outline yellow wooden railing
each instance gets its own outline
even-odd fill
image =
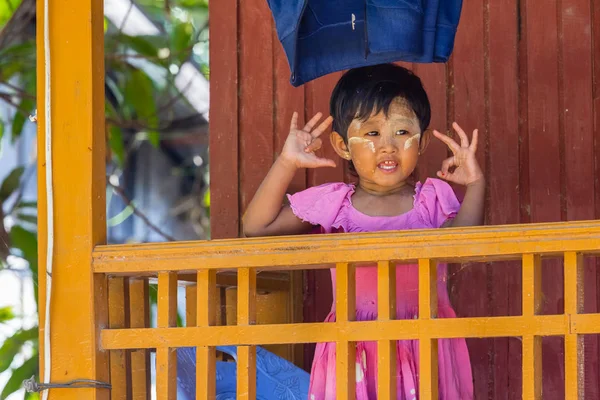
[[[158,276],[158,328],[122,325],[123,303],[110,301],[109,316],[111,327],[101,331],[101,348],[111,350],[111,372],[113,392],[147,391],[142,379],[126,382],[124,351],[132,350],[131,370],[147,371],[147,359],[136,356],[140,349],[156,349],[157,391],[158,399],[175,399],[176,347],[197,346],[197,399],[215,398],[215,345],[238,345],[238,399],[253,399],[255,395],[255,346],[268,344],[336,342],[336,374],[338,399],[353,398],[355,387],[355,343],[359,341],[378,341],[378,391],[380,399],[394,398],[395,390],[395,340],[419,339],[420,365],[420,399],[437,399],[437,339],[444,338],[522,337],[523,347],[523,399],[541,399],[541,336],[565,336],[565,391],[567,399],[583,398],[583,334],[600,333],[600,314],[583,314],[583,256],[600,252],[600,222],[568,223],[382,233],[329,235],[124,246],[98,246],[93,253],[93,273],[113,276],[114,285],[122,285],[124,275],[135,278],[131,281],[137,289],[140,276]],[[493,261],[522,259],[522,316],[437,319],[437,262]],[[268,325],[255,325],[256,272],[268,270],[327,268],[333,265],[337,272],[336,322]],[[565,306],[563,315],[538,315],[541,296],[541,259],[545,256],[564,258],[564,284]],[[419,316],[413,320],[395,320],[395,263],[419,263]],[[375,262],[378,266],[378,319],[374,321],[355,321],[354,271],[356,266]],[[238,274],[237,326],[215,326],[216,273],[223,270],[236,270]],[[198,315],[189,319],[186,327],[175,327],[177,274],[197,270],[196,304],[188,304],[188,311]],[[131,316],[135,314],[137,306],[130,291]],[[136,301],[143,302],[144,296],[139,294]],[[113,324],[113,312],[118,316]]]
[[[582,257],[600,251],[600,222],[588,222],[350,235],[312,236],[130,246],[102,246],[106,239],[103,19],[102,0],[54,0],[49,2],[37,1],[37,15],[49,14],[48,36],[44,35],[44,18],[38,18],[37,63],[39,149],[52,148],[52,160],[38,152],[39,218],[39,289],[41,377],[49,370],[49,381],[55,383],[92,379],[113,384],[110,391],[102,387],[69,387],[50,390],[50,399],[72,400],[149,399],[149,350],[156,349],[158,400],[175,398],[176,370],[175,348],[183,346],[197,347],[197,399],[215,398],[215,345],[238,345],[238,398],[253,399],[255,392],[255,345],[281,343],[335,342],[337,347],[337,387],[339,398],[351,398],[354,393],[354,344],[358,341],[378,341],[379,350],[379,398],[394,397],[394,339],[420,340],[420,398],[435,399],[437,390],[437,340],[441,338],[518,336],[523,338],[523,399],[541,398],[541,336],[565,336],[565,369],[566,399],[583,398],[583,335],[600,333],[600,314],[582,314],[583,292]],[[435,265],[439,262],[493,261],[522,259],[523,291],[522,316],[436,319]],[[337,268],[337,322],[265,325],[255,324],[257,271],[328,267]],[[395,262],[419,263],[419,318],[415,320],[393,320]],[[376,262],[378,266],[378,321],[354,321],[354,273],[356,265]],[[541,258],[547,256],[564,258],[564,315],[540,315]],[[216,326],[216,299],[217,271],[230,270],[237,273],[237,326]],[[188,307],[187,327],[176,327],[177,280],[192,273],[197,276],[195,287],[188,287]],[[158,328],[148,327],[148,277],[158,277]],[[47,207],[48,184],[53,185],[52,208]],[[51,128],[52,145],[46,141],[47,126]],[[53,266],[51,275],[43,272],[47,262]],[[51,81],[52,92],[47,91],[47,79]],[[49,313],[43,312],[49,299]]]

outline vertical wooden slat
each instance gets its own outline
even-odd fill
[[[109,353],[100,350],[100,327],[108,327],[108,298],[106,277],[92,272],[92,248],[106,242],[106,179],[104,93],[104,22],[102,1],[89,0],[56,0],[47,2],[38,1],[36,10],[37,76],[38,143],[37,147],[39,239],[40,360],[42,381],[47,372],[49,382],[63,382],[82,378],[108,382],[110,378],[109,367]],[[71,400],[84,398],[89,400],[108,399],[111,391],[101,388],[76,389],[50,389],[49,398]],[[52,262],[50,316],[50,332],[45,331],[45,314],[48,277],[45,271],[49,256]],[[52,175],[53,199],[52,211],[47,209],[46,172]],[[45,102],[46,65],[50,66],[50,104]],[[46,351],[50,351],[51,371],[44,371]],[[52,129],[52,143],[46,143],[45,136],[48,124]],[[47,247],[49,234],[53,234],[53,248],[50,255]],[[44,25],[45,4],[48,4],[49,26]],[[45,159],[45,148],[52,149],[52,159]],[[50,59],[45,58],[46,43],[50,52]],[[50,334],[50,343],[44,343],[45,334]],[[48,226],[48,215],[52,217],[53,227]],[[46,110],[50,113],[51,121],[46,118]],[[78,357],[73,363],[73,355]]]
[[[378,355],[377,359],[378,367],[378,399],[396,399],[396,342],[388,340],[379,340],[377,345]],[[384,321],[396,318],[396,266],[387,261],[380,261],[378,264],[378,319]]]
[[[594,219],[594,185],[587,184],[594,181],[594,165],[596,161],[596,154],[594,150],[593,77],[592,26],[592,7],[589,0],[564,0],[559,3],[561,7],[561,28],[559,32],[560,49],[562,56],[561,82],[562,86],[560,110],[562,114],[561,136],[563,145],[566,216],[568,221]],[[587,398],[600,398],[598,348],[598,335],[585,335],[585,359],[579,360],[585,367],[585,394]],[[585,312],[598,312],[596,300],[598,294],[598,287],[596,279],[585,279]],[[585,277],[592,277],[596,275],[597,270],[591,258],[585,262]]]
[[[162,328],[175,327],[177,322],[177,274],[173,272],[161,272],[158,276],[158,307],[157,326]],[[165,347],[156,349],[156,387],[158,399],[175,400],[177,392],[176,382],[177,364],[176,349]]]
[[[541,337],[530,335],[524,335],[522,339],[522,362],[523,366],[522,385],[523,399],[532,399],[536,400],[541,399],[542,387],[542,352]],[[541,302],[541,284],[542,280],[541,269],[541,259],[539,255],[525,254],[522,261],[522,284],[523,288],[522,301],[522,312],[524,316],[532,316],[539,313]]]
[[[193,284],[186,286],[185,290],[186,300],[186,327],[190,327],[197,326],[197,285]]]
[[[237,50],[239,57],[239,137],[232,140],[238,140],[240,153],[239,162],[239,176],[241,215],[245,212],[247,206],[272,165],[274,153],[273,144],[274,131],[273,110],[273,47],[272,32],[273,20],[266,1],[239,1],[239,27],[238,36],[239,46]],[[228,172],[217,179],[223,179],[223,176],[230,176]]]
[[[539,255],[525,254],[522,261],[522,285],[523,289],[522,300],[522,311],[523,315],[530,316],[536,315],[540,311],[541,303],[541,284],[542,280],[541,269],[541,259]]]
[[[429,319],[437,317],[437,264],[435,261],[427,259],[419,259],[419,319]]]
[[[585,399],[584,339],[582,335],[573,334],[567,333],[565,337],[565,395],[567,399]],[[584,267],[582,254],[569,252],[564,254],[564,289],[565,313],[570,317],[584,312]]]
[[[476,156],[484,174],[488,177],[487,156],[487,143],[489,123],[486,119],[486,94],[485,57],[487,53],[485,46],[485,1],[464,1],[461,13],[461,19],[458,27],[453,55],[450,63],[448,95],[449,99],[448,115],[449,119],[447,127],[453,137],[458,138],[451,125],[451,121],[456,121],[470,137],[474,128],[479,130],[479,144]],[[488,272],[490,267],[486,264],[478,263],[466,265],[455,265],[449,266],[450,293],[456,293],[453,303],[458,314],[467,317],[475,317],[489,314],[489,296],[487,291],[489,276]],[[466,341],[469,348],[475,398],[487,398],[489,393],[489,382],[493,381],[490,366],[490,355],[493,350],[493,341],[468,338]],[[459,197],[463,195],[465,188],[459,185],[452,185]],[[486,210],[488,198],[486,195]],[[488,183],[493,179],[487,179]]]
[[[199,270],[197,276],[197,316],[196,321],[198,326],[216,326],[217,291],[216,282],[216,270]],[[201,400],[213,399],[216,394],[216,354],[215,347],[209,346],[197,346],[196,395],[196,399]]]
[[[537,0],[524,0],[526,11],[522,31],[526,31],[527,47],[522,54],[526,58],[527,70],[527,93],[528,91],[526,122],[528,126],[528,164],[529,186],[530,198],[530,208],[531,222],[546,222],[562,220],[566,217],[564,206],[564,182],[562,174],[565,161],[561,153],[560,128],[563,122],[559,100],[560,96],[560,71],[561,67],[559,45],[559,0],[545,0],[542,8]],[[550,259],[544,262],[543,291],[544,295],[543,312],[547,314],[555,314],[562,313],[563,269],[559,261]],[[562,397],[564,392],[563,362],[561,358],[554,359],[547,357],[543,359],[544,392],[551,392],[558,397]],[[544,337],[543,342],[544,354],[560,354],[563,350],[562,337]],[[567,134],[575,134],[569,126]]]
[[[522,347],[523,345],[522,356],[523,369],[522,386],[523,399],[540,400],[542,391],[542,349],[541,336],[525,335],[522,339]]]
[[[518,52],[519,16],[517,1],[503,2],[485,0],[484,9],[487,54],[485,58],[486,110],[486,120],[488,124],[488,133],[485,139],[488,149],[488,171],[489,203],[486,208],[489,214],[486,222],[491,225],[512,224],[519,223],[520,214],[519,209],[520,196],[519,175],[519,100]],[[492,363],[493,378],[488,398],[508,400],[521,399],[521,376],[518,372],[521,368],[521,343],[514,338],[494,338],[493,343]],[[521,283],[520,262],[495,262],[490,266],[489,275],[491,292],[489,299],[491,316],[521,315]]]
[[[355,399],[356,370],[356,345],[342,337],[336,344],[336,385],[337,399]],[[355,267],[347,263],[338,263],[336,266],[336,321],[340,322],[351,321],[355,320],[356,316],[355,307],[356,307],[355,286]]]
[[[420,398],[424,400],[438,399],[438,340],[427,337],[420,337],[419,342],[419,384]],[[425,320],[437,317],[437,262],[427,259],[419,259],[419,320]]]
[[[113,329],[120,329],[127,328],[128,315],[128,285],[127,278],[121,277],[114,277],[109,279],[108,284],[109,314],[109,327]],[[131,397],[129,382],[131,377],[130,360],[126,350],[113,350],[110,354],[110,372],[112,389],[111,390],[111,400],[124,400]]]
[[[209,33],[212,38],[218,38],[218,45],[210,46],[210,65],[211,69],[210,82],[210,106],[212,111],[210,118],[210,127],[209,144],[211,164],[210,170],[211,182],[210,186],[211,192],[211,238],[217,239],[238,237],[240,216],[239,209],[239,167],[238,131],[239,111],[238,50],[239,46],[238,37],[238,0],[221,0],[209,2],[209,11],[211,20]],[[222,179],[225,175],[229,179]]]
[[[438,399],[438,339],[422,338],[419,341],[419,372],[419,392],[421,400],[434,400]]]
[[[237,314],[237,322],[238,326],[251,325],[256,323],[256,270],[249,268],[240,268],[238,271],[238,291]],[[254,400],[256,397],[256,346],[238,346],[237,351],[238,358],[237,373],[237,400]]]
[[[149,327],[149,287],[147,279],[137,279],[129,278],[129,292],[130,324],[130,328],[144,328]],[[150,352],[145,349],[131,350],[131,376],[132,400],[150,400]]]

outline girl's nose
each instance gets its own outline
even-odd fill
[[[382,137],[380,150],[385,153],[395,153],[398,149],[397,142],[396,138],[389,135],[383,135]]]

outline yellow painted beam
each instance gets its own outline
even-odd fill
[[[177,359],[175,346],[157,348],[156,353],[156,386],[157,398],[167,400],[175,400],[177,393],[177,384],[176,380],[177,368]],[[175,273],[171,272],[161,272],[158,277],[157,327],[163,328],[176,327],[177,323],[177,277]]]
[[[193,328],[117,329],[106,329],[102,331],[102,347],[107,350],[118,349],[154,348],[169,346],[176,347],[233,345],[237,344],[258,345],[347,341],[352,342],[386,340],[438,338],[453,338],[512,337],[526,334],[542,336],[552,336],[563,335],[569,331],[569,321],[565,315],[540,315],[532,317],[494,317],[417,320],[369,321],[345,322],[232,326],[199,327]],[[580,321],[598,321],[598,314],[579,316]],[[595,333],[600,333],[600,325],[596,325]]]
[[[199,265],[208,269],[233,269],[239,267],[249,267],[273,270],[304,269],[308,266],[315,268],[324,268],[340,263],[357,263],[373,260],[397,260],[415,262],[422,257],[439,261],[490,261],[506,259],[520,259],[522,254],[534,252],[538,254],[559,255],[566,251],[590,253],[599,253],[598,244],[600,240],[600,221],[518,225],[496,227],[477,227],[435,230],[363,233],[359,234],[279,237],[151,244],[100,246],[94,251],[94,271],[105,273],[155,273],[166,270],[179,271],[196,271]]]
[[[216,280],[216,271],[212,270],[200,270],[197,274],[197,303],[195,308],[197,308],[197,326],[212,326],[216,325],[216,311],[217,303]],[[201,400],[206,400],[215,398],[216,394],[216,351],[215,347],[207,346],[197,346],[196,394],[196,399]]]
[[[98,0],[51,0],[48,7],[50,60],[45,59],[44,32],[44,1],[37,1],[37,96],[38,124],[38,178],[39,288],[41,376],[44,377],[44,340],[46,281],[45,271],[47,257],[46,250],[48,234],[45,179],[48,162],[45,157],[45,130],[48,123],[52,129],[52,155],[54,240],[51,313],[51,382],[62,382],[78,379],[92,379],[106,382],[110,380],[108,353],[99,351],[99,328],[108,325],[107,283],[105,277],[92,275],[92,249],[106,241],[105,196],[104,62],[103,2]],[[110,391],[106,389],[83,388],[79,389],[52,389],[48,398],[65,400],[86,399],[109,399]],[[46,121],[45,70],[46,61],[51,66],[51,121]]]
[[[377,381],[378,387],[378,398],[383,399],[396,400],[396,395],[397,373],[396,368],[397,360],[396,341],[388,340],[379,340],[377,343],[377,369],[378,377]],[[379,261],[378,266],[378,321],[385,321],[396,319],[396,267],[388,261]]]
[[[571,332],[565,335],[565,394],[567,399],[585,399],[585,372],[584,339],[582,335]],[[565,313],[571,317],[575,316],[584,312],[584,264],[583,257],[579,254],[572,252],[564,254],[564,301]]]
[[[132,400],[148,400],[150,397],[150,352],[147,348],[130,351],[131,365],[131,376]],[[149,287],[147,279],[129,279],[129,288],[130,328],[144,328],[149,327]]]

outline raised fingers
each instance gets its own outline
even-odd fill
[[[433,132],[434,136],[443,142],[454,152],[459,151],[460,147],[453,139],[446,135],[439,132],[440,131],[434,130]]]
[[[313,116],[306,124],[303,129],[303,130],[307,132],[311,132],[314,127],[321,118],[323,113],[319,112]]]
[[[455,130],[459,136],[461,140],[461,147],[465,148],[469,146],[469,142],[468,137],[461,127],[455,122],[452,125]]]
[[[298,113],[296,112],[294,112],[292,116],[290,127],[290,132],[296,130],[297,130]]]
[[[334,118],[330,116],[324,120],[318,127],[311,132],[311,135],[315,138],[319,137],[322,133],[326,131],[327,129],[331,124]]]
[[[474,152],[476,152],[478,144],[478,131],[476,128],[473,132],[472,141],[471,139],[470,149]]]

